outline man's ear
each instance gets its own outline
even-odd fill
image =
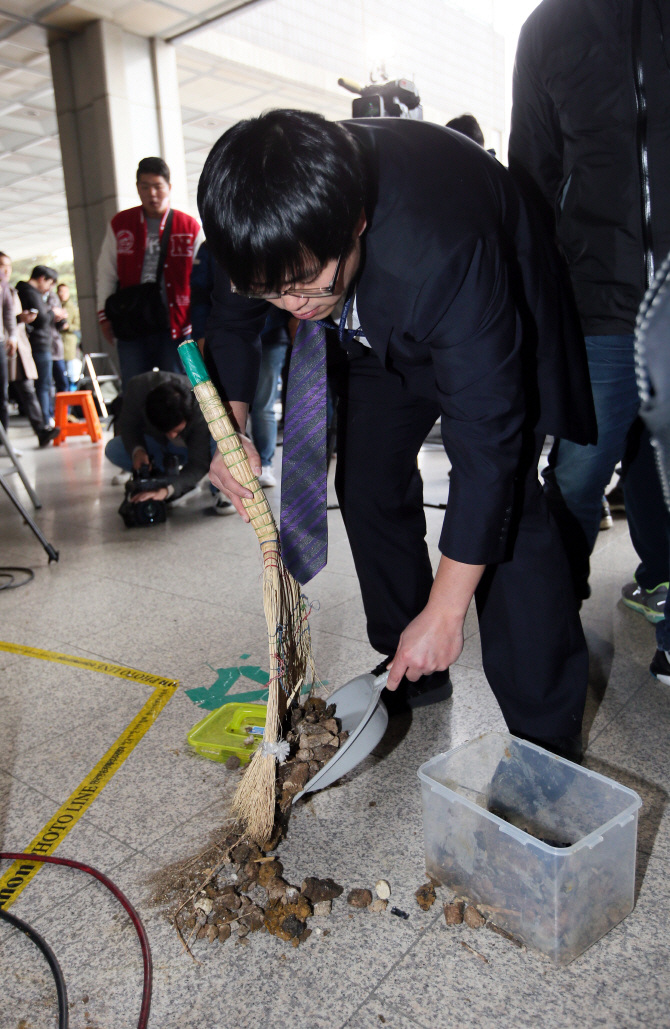
[[[355,230],[355,236],[360,237],[365,230],[367,226],[367,222],[365,213],[364,209],[362,209],[357,222]]]

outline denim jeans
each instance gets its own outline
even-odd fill
[[[272,463],[276,445],[277,431],[277,424],[274,408],[278,391],[278,380],[282,369],[287,348],[286,344],[277,343],[263,344],[259,377],[251,415],[253,441],[259,452],[262,465],[266,466]]]
[[[118,355],[123,389],[126,385],[130,378],[151,370],[155,367],[159,370],[184,374],[183,367],[177,352],[178,347],[182,340],[173,340],[169,329],[139,339],[130,341],[122,340],[117,340]]]
[[[145,435],[144,440],[145,448],[153,465],[161,471],[164,471],[164,458],[166,454],[175,454],[186,464],[188,457],[188,452],[187,448],[177,446],[171,441],[164,446],[151,436]],[[126,449],[120,435],[109,440],[105,448],[105,455],[110,462],[126,471],[133,471],[132,457]],[[213,456],[216,449],[216,442],[210,438],[210,456]],[[210,483],[210,492],[214,495],[218,493],[218,489]]]
[[[72,391],[76,390],[78,380],[81,368],[81,361],[75,359],[65,361],[65,369],[70,385],[70,390]]]
[[[38,375],[35,386],[37,395],[43,415],[45,423],[49,421],[51,416],[51,399],[52,377],[52,356],[50,351],[33,351],[33,356]]]
[[[52,374],[55,385],[55,392],[70,392],[70,383],[66,369],[66,362],[62,359],[56,360],[55,358],[52,363]],[[55,406],[55,398],[53,393],[50,398],[50,407],[51,415],[53,418]]]
[[[603,493],[618,462],[624,463],[622,481],[631,540],[641,561],[634,576],[643,588],[651,590],[669,578],[670,556],[670,517],[665,506],[649,435],[637,416],[640,403],[635,375],[634,338],[631,334],[611,336],[585,337],[598,427],[598,444],[582,446],[561,440],[552,451],[549,468],[544,475],[548,497],[561,528],[572,567],[575,587],[580,597],[588,597],[589,558],[598,536]],[[670,628],[665,620],[657,624],[657,641],[661,649],[670,649]]]
[[[153,465],[163,472],[164,468],[164,458],[166,454],[175,454],[186,461],[188,452],[186,448],[177,446],[170,442],[165,447],[152,437],[145,435],[145,448]],[[105,455],[112,463],[126,471],[133,471],[132,457],[126,449],[121,436],[116,436],[109,440],[105,448]]]

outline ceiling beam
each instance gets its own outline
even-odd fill
[[[183,28],[164,37],[165,41],[171,43],[184,40],[191,35],[211,27],[223,20],[229,15],[242,9],[257,4],[263,0],[233,0],[232,4],[229,0],[222,10],[220,4],[203,12],[204,17],[193,25]],[[193,16],[187,21],[194,21]]]
[[[27,27],[36,26],[51,30],[56,29],[69,35],[73,34],[70,30],[51,25],[41,20],[71,2],[69,0],[54,0],[50,4],[38,11],[32,16],[20,15],[0,7],[0,16],[16,23],[0,31],[0,41],[9,38]]]

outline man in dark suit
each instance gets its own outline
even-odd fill
[[[560,288],[562,270],[551,248],[536,238],[526,210],[506,170],[478,146],[457,132],[426,123],[391,119],[352,121],[337,125],[303,112],[276,111],[233,127],[213,147],[200,180],[199,205],[209,245],[233,284],[220,272],[206,338],[210,361],[239,426],[244,427],[258,369],[257,337],[269,302],[289,310],[302,322],[336,323],[346,359],[339,361],[340,402],[337,491],[360,582],[372,646],[393,660],[388,690],[401,688],[411,700],[441,680],[462,649],[464,617],[474,593],[477,603],[485,671],[510,729],[578,760],[587,671],[587,651],[571,589],[567,560],[538,482],[537,459],[546,432],[586,444],[595,437],[592,403],[581,334]],[[440,541],[442,556],[434,583],[428,558],[417,452],[438,415],[452,468],[449,500]],[[250,496],[215,458],[211,474],[242,514],[241,496]],[[259,466],[252,446],[245,442],[253,464]]]

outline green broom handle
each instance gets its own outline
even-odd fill
[[[178,346],[179,355],[207,424],[227,467],[237,482],[246,487],[254,494],[254,499],[242,498],[242,503],[250,517],[251,522],[263,550],[272,548],[276,550],[278,542],[278,532],[271,509],[256,476],[252,471],[238,434],[210,377],[197,345],[192,339]]]

